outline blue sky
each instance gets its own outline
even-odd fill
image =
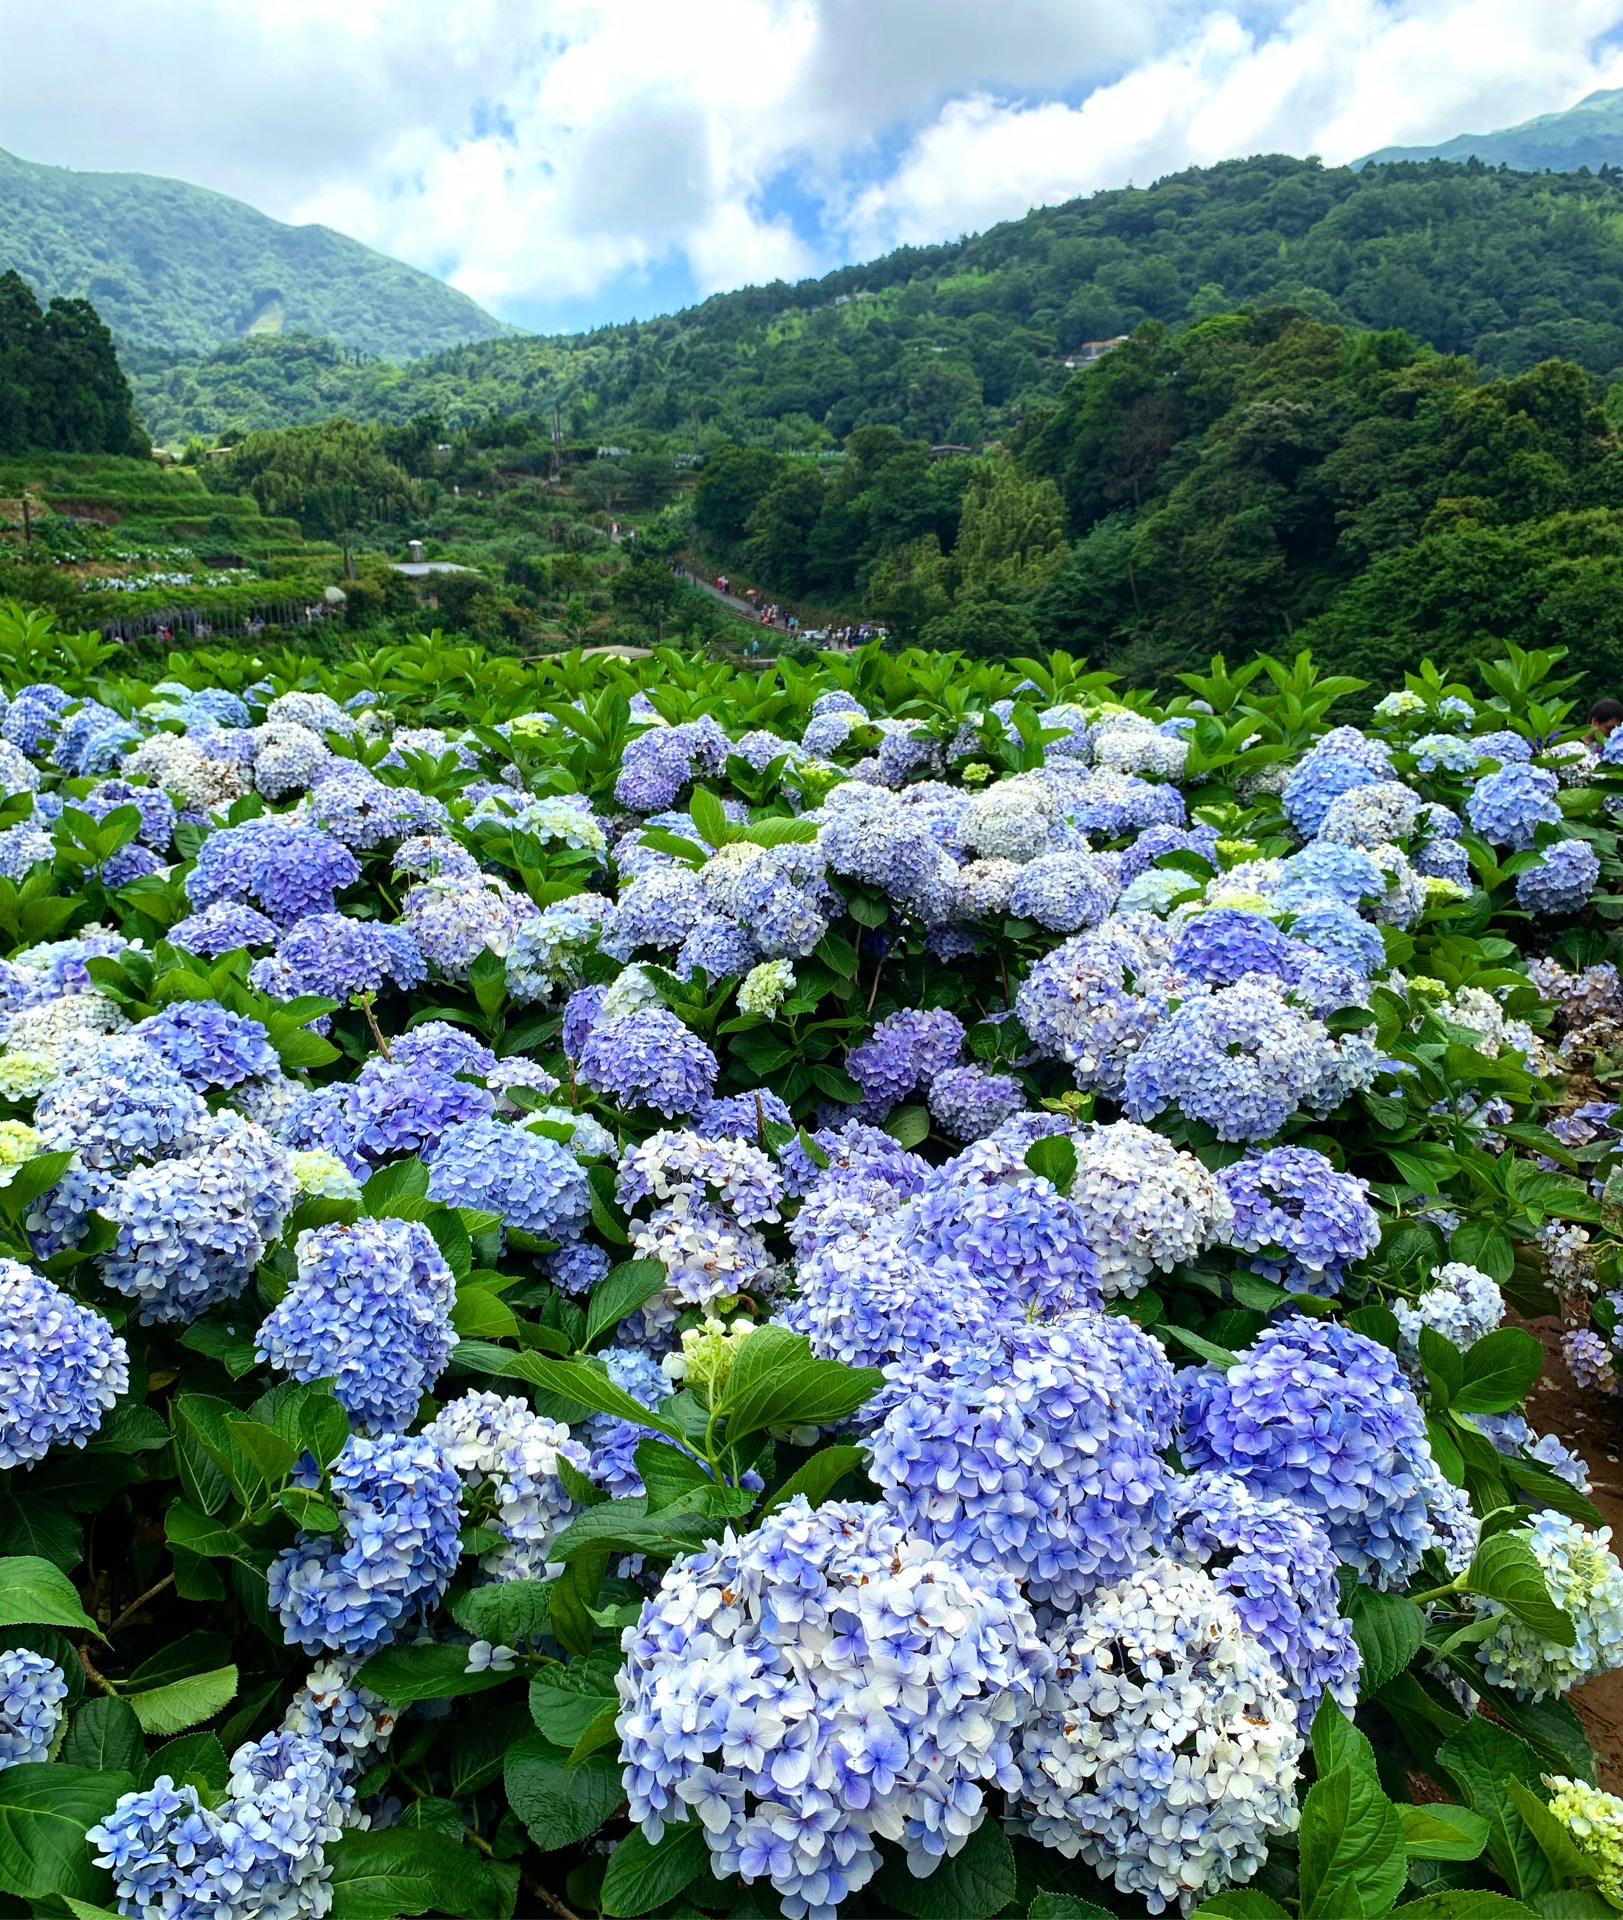
[[[952,238],[1041,204],[1250,151],[1281,150],[1345,161],[1384,144],[1422,142],[1513,123],[1623,81],[1623,0],[1257,0],[1239,7],[1180,0],[636,0],[277,0],[145,0],[139,9],[95,0],[0,0],[7,58],[0,70],[0,144],[33,160],[170,174],[236,195],[282,219],[320,221],[448,278],[502,317],[539,330],[568,329],[663,312],[744,282],[817,273],[904,244]]]

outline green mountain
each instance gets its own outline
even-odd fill
[[[469,298],[428,275],[320,225],[285,225],[228,196],[170,179],[138,173],[89,173],[28,162],[0,150],[0,270],[15,268],[44,302],[55,296],[89,298],[123,346],[204,354],[226,341],[284,333],[325,335],[352,352],[405,358],[511,332]]]
[[[960,242],[903,250],[814,280],[742,288],[673,315],[572,336],[519,336],[467,345],[405,365],[362,363],[323,341],[250,337],[195,360],[134,373],[138,402],[161,441],[315,421],[335,413],[386,424],[432,414],[449,431],[495,416],[550,419],[555,404],[572,439],[703,448],[733,440],[791,450],[833,447],[857,426],[889,425],[934,444],[1006,436],[1031,409],[1054,399],[1087,347],[1155,320],[1175,329],[1223,311],[1291,304],[1317,320],[1375,329],[1399,327],[1442,351],[1467,353],[1488,370],[1513,375],[1556,355],[1575,361],[1603,384],[1623,375],[1623,181],[1591,174],[1532,174],[1438,161],[1340,169],[1280,155],[1237,160],[1044,208]]]
[[[1595,91],[1569,110],[1541,115],[1518,125],[1484,134],[1463,134],[1433,146],[1385,147],[1354,164],[1361,167],[1372,164],[1433,159],[1467,161],[1474,158],[1486,164],[1528,171],[1571,172],[1585,166],[1592,170],[1623,165],[1623,89]]]

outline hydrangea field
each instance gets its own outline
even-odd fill
[[[1623,1579],[1581,1458],[1530,1418],[1546,1350],[1525,1322],[1560,1312],[1571,1374],[1599,1398],[1623,1371],[1623,990],[1617,974],[1623,738],[1587,739],[1553,653],[1484,663],[1473,687],[1421,670],[1383,697],[1299,659],[1213,665],[1161,704],[1061,655],[1006,665],[876,649],[745,675],[676,655],[522,665],[424,640],[345,665],[195,654],[143,685],[96,648],[15,620],[0,640],[0,1565],[0,1914],[152,1917],[613,1916],[1086,1920],[1177,1911],[1245,1920],[1594,1920],[1623,1906],[1623,1823],[1572,1693],[1623,1662]]]

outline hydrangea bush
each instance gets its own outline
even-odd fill
[[[1620,869],[1623,755],[1582,745],[1553,654],[1484,662],[1475,692],[1424,667],[1386,697],[1298,660],[1195,675],[1162,707],[1061,655],[1004,665],[867,651],[730,683],[701,663],[467,658],[448,679],[424,647],[333,665],[195,654],[153,688],[64,649],[57,680],[7,678],[0,776],[0,1912],[170,1920],[523,1915],[960,1920],[1180,1913],[1585,1920],[1622,1896],[1623,1820],[1586,1733],[1586,1683],[1623,1665],[1623,1577],[1585,1460],[1533,1419],[1545,1349],[1524,1322],[1559,1310],[1570,1377],[1600,1395],[1623,1378]]]

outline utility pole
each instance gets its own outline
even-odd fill
[[[562,458],[562,445],[561,414],[559,405],[555,397],[552,408],[552,467],[551,478],[554,486],[561,481]]]

